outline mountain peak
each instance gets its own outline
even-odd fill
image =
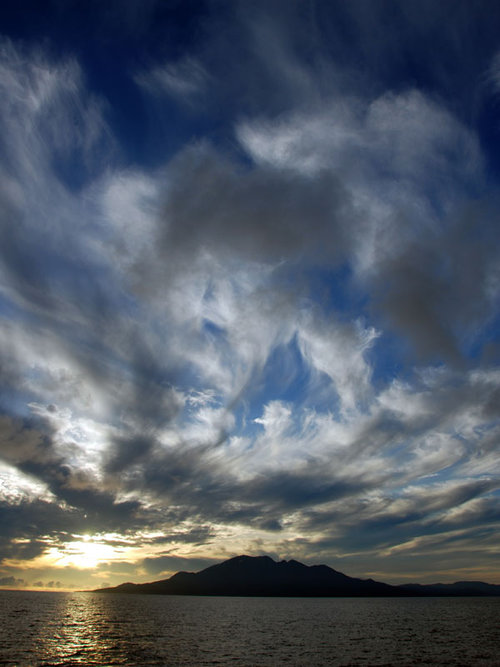
[[[96,592],[173,594],[182,595],[310,597],[353,597],[445,595],[500,595],[500,586],[476,582],[457,582],[453,584],[418,585],[412,584],[394,586],[368,579],[353,578],[324,565],[307,566],[295,560],[275,562],[270,556],[257,556],[239,555],[209,567],[197,573],[179,572],[168,579],[144,584],[122,584],[114,588],[100,589]]]
[[[367,582],[344,575],[326,566],[307,566],[293,559],[277,562],[267,555],[259,556],[251,556],[243,554],[211,566],[197,573],[180,572],[165,580],[147,584],[129,585],[105,591],[200,595],[269,596],[308,596],[383,595],[396,594],[397,588],[375,582]]]

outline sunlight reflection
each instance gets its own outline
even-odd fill
[[[111,652],[115,655],[114,664],[123,664],[120,647],[117,643],[117,636],[111,630],[121,620],[106,598],[82,593],[73,594],[54,594],[51,613],[46,622],[40,626],[38,638],[39,654],[43,661],[48,661],[52,664],[106,664]]]

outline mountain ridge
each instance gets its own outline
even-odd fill
[[[369,579],[361,579],[348,576],[326,565],[306,565],[294,560],[275,561],[268,556],[256,556],[240,555],[210,566],[196,573],[181,571],[166,579],[140,584],[127,582],[116,586],[97,589],[91,592],[100,593],[122,593],[145,594],[279,597],[399,597],[422,596],[483,596],[500,595],[500,585],[465,581],[448,584],[405,584],[397,586]]]

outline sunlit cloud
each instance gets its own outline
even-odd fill
[[[58,33],[3,37],[0,44],[0,118],[4,129],[0,162],[0,352],[2,360],[0,406],[0,587],[73,588],[166,576],[178,569],[195,569],[241,552],[327,563],[354,575],[404,580],[484,573],[492,582],[500,576],[493,564],[500,503],[498,326],[499,320],[498,157],[491,141],[490,105],[498,94],[498,43],[487,42],[469,63],[443,25],[441,66],[413,42],[413,10],[405,7],[394,35],[374,8],[369,31],[361,7],[321,6],[325,21],[309,34],[292,2],[278,18],[274,8],[234,6],[222,14],[213,5],[204,18],[192,16],[198,39],[143,41],[155,19],[155,8],[125,12],[122,27],[135,37],[115,61],[104,52],[98,30],[83,49],[62,47]],[[466,65],[478,80],[476,94],[457,82],[456,73]],[[404,42],[417,69],[411,76],[393,56]],[[483,19],[472,5],[467,11],[479,34]],[[335,18],[353,22],[348,42]],[[388,40],[370,38],[376,27]]]

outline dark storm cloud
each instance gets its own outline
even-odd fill
[[[138,529],[146,523],[144,517],[139,515],[140,504],[136,501],[127,501],[117,502],[114,494],[96,489],[94,480],[85,479],[81,474],[76,480],[65,465],[42,464],[30,462],[19,465],[19,470],[45,483],[50,492],[56,497],[51,502],[39,501],[39,505],[34,502],[27,502],[21,506],[14,506],[14,510],[7,504],[3,510],[5,527],[8,522],[13,526],[15,531],[23,532],[22,512],[26,512],[24,517],[37,517],[38,521],[28,524],[33,526],[33,530],[43,534],[44,527],[47,535],[60,530],[88,532],[99,532],[119,529],[125,532]]]
[[[70,508],[63,508],[56,504],[44,500],[34,499],[13,503],[4,501],[0,502],[0,514],[2,525],[2,534],[0,540],[0,560],[11,559],[29,560],[44,553],[48,547],[51,539],[57,539],[78,528],[78,525],[82,518],[78,511]]]
[[[313,462],[303,466],[300,471],[263,470],[246,481],[241,480],[225,466],[222,459],[213,458],[211,448],[193,446],[165,451],[158,450],[135,468],[130,477],[130,490],[141,489],[171,507],[177,521],[189,519],[199,522],[230,523],[240,523],[275,531],[282,528],[280,518],[286,514],[312,506],[358,495],[381,484],[380,475],[360,474],[350,476],[336,475],[330,470],[326,474],[323,464]],[[197,529],[183,536],[176,533],[162,537],[161,541],[184,541],[193,542],[210,537]]]
[[[170,543],[180,542],[181,543],[190,543],[198,546],[203,544],[209,542],[211,538],[215,536],[213,529],[209,526],[205,526],[201,525],[201,526],[181,532],[167,533],[145,540],[149,544],[161,545],[162,544],[166,545]]]
[[[62,464],[53,464],[39,465],[30,463],[19,466],[22,471],[32,475],[46,483],[49,489],[59,501],[66,503],[71,507],[77,509],[80,526],[88,531],[99,532],[119,529],[124,531],[138,529],[144,525],[144,519],[140,515],[141,504],[137,500],[131,501],[117,501],[115,494],[111,492],[102,491],[96,488],[96,481],[78,473],[74,474],[69,467]]]
[[[344,549],[351,550],[371,548],[381,550],[393,547],[416,538],[437,536],[458,530],[462,531],[463,536],[480,528],[488,534],[495,531],[500,518],[500,498],[489,493],[499,490],[498,480],[484,479],[432,486],[424,491],[415,486],[400,494],[373,498],[372,502],[349,501],[337,509],[329,511],[308,511],[304,513],[304,529],[327,533],[333,529],[334,533],[330,544],[342,544]]]
[[[111,444],[106,469],[108,473],[116,473],[122,471],[130,466],[143,463],[145,458],[149,456],[154,445],[154,440],[146,436],[137,435],[118,438]]]
[[[377,279],[374,285],[374,303],[389,319],[394,326],[412,342],[423,359],[442,360],[453,363],[460,362],[471,338],[486,325],[491,313],[498,288],[498,263],[500,256],[500,246],[496,230],[496,215],[488,206],[471,204],[456,212],[457,220],[448,220],[450,227],[443,233],[438,232],[438,241],[434,233],[412,244],[402,253],[377,266]]]
[[[141,268],[145,273],[146,280],[155,280],[147,270],[152,268],[162,276],[169,265],[182,272],[186,264],[205,250],[222,259],[228,259],[236,255],[248,260],[271,262],[307,257],[311,260],[333,262],[345,252],[346,239],[342,224],[350,206],[349,199],[336,175],[326,172],[313,179],[304,178],[289,172],[246,167],[221,155],[208,145],[199,144],[182,151],[170,165],[166,177],[167,201],[158,231],[158,242],[155,246],[158,264],[151,266],[151,257],[145,257]]]
[[[4,507],[4,527],[8,523],[18,529],[24,523],[16,518],[18,513],[22,511],[34,515],[39,511],[44,515],[44,522],[38,518],[34,525],[41,531],[43,524],[50,533],[50,523],[52,519],[57,530],[61,530],[61,521],[68,530],[71,524],[75,530],[77,525],[82,529],[97,531],[112,530],[120,524],[124,529],[138,527],[143,524],[143,519],[136,516],[141,505],[136,501],[127,501],[117,502],[113,492],[99,489],[97,481],[93,477],[69,465],[65,457],[59,454],[53,440],[52,428],[39,419],[26,424],[21,420],[4,417],[1,423],[0,457],[24,473],[44,483],[60,504],[65,503],[64,507],[54,502],[26,503],[10,512],[8,506]]]
[[[274,513],[281,511],[283,513],[312,505],[325,503],[359,493],[362,490],[366,490],[373,485],[373,481],[363,480],[362,476],[344,479],[340,476],[337,480],[330,472],[326,476],[322,471],[323,466],[319,463],[304,465],[304,469],[297,473],[291,472],[270,472],[263,476],[258,476],[242,489],[242,497],[248,501],[260,501],[264,507],[272,507]]]
[[[148,343],[147,337],[140,327],[133,327],[129,334],[128,344],[127,369],[131,376],[130,391],[123,396],[122,411],[126,414],[130,415],[132,424],[144,432],[153,427],[158,428],[167,424],[174,419],[182,408],[182,398],[174,391],[174,385],[178,372],[174,360],[162,363],[158,358],[157,352],[152,345]]]

